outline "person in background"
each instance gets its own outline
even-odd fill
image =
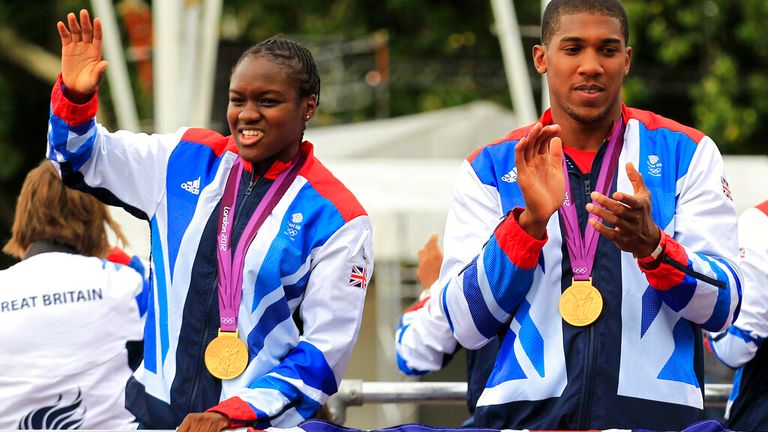
[[[48,156],[56,163],[64,182],[126,209],[151,223],[152,279],[143,362],[127,385],[126,405],[144,428],[213,431],[237,427],[293,427],[316,413],[340,383],[359,332],[366,290],[373,271],[372,228],[367,214],[352,193],[315,158],[313,145],[302,138],[307,122],[315,115],[320,99],[320,78],[311,53],[297,42],[278,37],[267,39],[246,50],[231,71],[227,117],[231,136],[200,128],[182,128],[174,133],[152,135],[125,131],[111,132],[94,121],[98,105],[97,89],[108,64],[102,58],[102,23],[82,10],[78,19],[73,12],[57,25],[62,44],[62,72],[52,91]]]
[[[432,234],[422,249],[420,249],[417,255],[418,261],[418,265],[415,273],[416,277],[423,289],[421,297],[423,297],[430,287],[437,279],[439,275],[440,266],[442,262],[443,256],[438,243],[438,234]]]
[[[768,349],[763,343],[768,335],[768,200],[745,211],[740,215],[738,225],[738,235],[740,247],[739,263],[743,276],[743,298],[739,316],[727,331],[708,334],[708,343],[716,357],[725,365],[736,370],[732,392],[726,407],[725,426],[733,430],[768,430]]]
[[[0,272],[0,388],[0,429],[68,429],[119,430],[136,428],[135,417],[125,409],[125,388],[130,375],[128,342],[142,340],[144,323],[142,317],[146,307],[145,285],[141,268],[117,264],[104,259],[115,250],[108,244],[107,226],[123,244],[127,243],[119,225],[111,218],[106,206],[93,197],[64,186],[53,164],[46,160],[28,173],[18,198],[11,238],[2,250],[22,261]]]
[[[676,431],[703,418],[703,360],[700,327],[714,332],[729,327],[740,304],[735,206],[726,192],[722,158],[714,142],[703,133],[653,113],[625,106],[620,93],[632,59],[626,13],[618,0],[552,0],[543,12],[541,42],[532,49],[536,71],[546,74],[551,105],[538,122],[516,130],[470,155],[461,168],[444,233],[445,258],[426,308],[398,331],[397,350],[408,369],[425,370],[439,366],[444,355],[454,352],[457,342],[466,349],[479,349],[500,338],[499,351],[474,413],[475,427],[502,429],[585,429],[638,428]]]
[[[416,276],[423,289],[416,303],[404,311],[401,317],[396,336],[397,340],[401,341],[409,326],[420,320],[429,319],[429,314],[425,314],[434,303],[431,297],[431,288],[438,278],[443,259],[443,255],[438,244],[438,234],[432,234],[424,246],[418,253],[418,265],[416,271]],[[493,363],[497,354],[499,343],[498,338],[495,338],[479,350],[466,350],[467,388],[466,400],[470,417],[462,423],[461,427],[473,427],[475,406],[483,390],[492,370]],[[403,374],[411,376],[419,376],[442,369],[454,356],[456,352],[441,353],[421,364],[420,368],[415,368],[409,365],[411,361],[420,361],[416,356],[429,350],[403,350],[402,346],[398,346],[397,355],[398,368]],[[415,357],[408,358],[409,353]]]

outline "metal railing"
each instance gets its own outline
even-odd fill
[[[347,379],[342,381],[338,392],[327,400],[327,406],[332,422],[343,426],[346,419],[346,409],[351,406],[361,406],[365,404],[400,403],[439,404],[466,404],[467,382],[366,382],[362,380]],[[705,384],[705,408],[724,408],[731,391],[732,385],[728,384]]]

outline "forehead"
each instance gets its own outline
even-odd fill
[[[288,66],[282,65],[275,62],[267,56],[259,55],[247,57],[235,68],[230,79],[230,89],[242,91],[247,90],[257,90],[261,91],[270,90],[285,92],[292,90],[298,92],[298,79],[294,78]]]
[[[592,40],[617,39],[624,43],[623,29],[620,20],[617,18],[601,14],[579,13],[572,13],[570,14],[562,14],[558,17],[554,27],[555,28],[550,41],[556,43],[564,39],[577,39]]]

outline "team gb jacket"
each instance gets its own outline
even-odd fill
[[[64,181],[149,221],[151,232],[152,291],[149,297],[144,360],[127,387],[126,404],[145,428],[174,429],[188,413],[211,409],[230,416],[231,426],[290,427],[313,415],[329,396],[336,392],[358,334],[366,287],[373,270],[371,221],[353,195],[313,156],[313,146],[306,141],[300,149],[306,159],[299,173],[262,226],[246,253],[238,326],[239,334],[249,348],[249,364],[241,376],[223,382],[209,374],[202,359],[206,346],[217,334],[219,319],[217,281],[216,237],[220,201],[228,175],[237,157],[233,139],[202,129],[180,129],[176,133],[148,135],[121,131],[111,133],[95,122],[97,97],[82,105],[73,104],[62,95],[61,77],[53,89],[48,138],[48,158],[58,163]],[[252,173],[244,173],[236,204],[243,212],[234,218],[232,245],[236,243],[260,199],[284,165],[277,163],[250,188]]]
[[[445,256],[438,281],[432,286],[430,301],[404,315],[397,337],[398,361],[406,373],[440,369],[444,356],[453,352],[457,342],[467,349],[478,349],[499,335],[503,338],[492,372],[476,405],[475,426],[502,429],[596,429],[615,428],[680,429],[700,419],[703,411],[703,366],[701,329],[721,330],[729,326],[738,309],[741,293],[736,265],[736,213],[723,172],[723,161],[713,141],[702,133],[649,112],[622,107],[622,114],[626,123],[618,172],[610,191],[634,192],[623,166],[632,161],[651,193],[653,219],[668,237],[664,261],[655,271],[642,271],[633,255],[621,251],[608,239],[599,237],[592,282],[602,294],[604,304],[601,316],[593,325],[579,328],[565,323],[557,310],[561,293],[571,284],[572,274],[558,213],[548,221],[546,242],[533,239],[518,226],[515,216],[524,203],[517,181],[514,147],[533,125],[523,127],[471,154],[461,168],[444,235]],[[571,199],[575,202],[583,234],[588,214],[584,207],[600,170],[584,175],[567,157]],[[604,144],[592,165],[599,168],[606,150]],[[540,121],[546,125],[553,122],[549,110]]]

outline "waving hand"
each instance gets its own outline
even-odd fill
[[[107,63],[102,57],[102,27],[101,22],[98,18],[94,19],[92,26],[88,12],[83,9],[80,13],[80,24],[74,13],[68,13],[67,18],[67,25],[60,21],[56,24],[62,41],[62,77],[66,90],[67,97],[77,103],[82,103],[88,100],[96,91],[102,79]]]

